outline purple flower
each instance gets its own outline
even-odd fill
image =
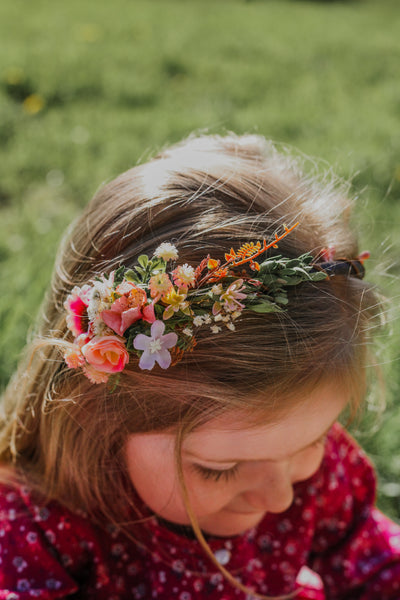
[[[161,320],[156,320],[151,327],[151,335],[138,334],[133,341],[134,348],[143,351],[139,363],[139,368],[151,370],[157,361],[161,368],[166,369],[171,365],[171,355],[168,349],[176,345],[178,338],[177,334],[172,332],[163,335],[165,329],[165,325]]]

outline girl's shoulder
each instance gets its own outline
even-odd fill
[[[50,540],[59,535],[59,533],[70,529],[88,531],[90,527],[85,513],[77,514],[55,501],[46,502],[42,496],[27,485],[8,481],[4,483],[0,481],[0,522],[1,532],[4,538],[5,532],[12,530],[25,531],[27,527],[44,531],[46,537]],[[54,530],[54,536],[50,533]]]
[[[334,423],[327,436],[324,457],[320,469],[312,479],[313,483],[318,491],[320,508],[333,512],[347,512],[360,515],[364,511],[369,511],[375,503],[376,495],[376,475],[374,467],[371,461],[357,442],[340,424]]]
[[[10,598],[24,599],[30,597],[33,589],[38,598],[62,598],[77,592],[78,588],[75,577],[92,561],[94,546],[98,545],[95,529],[83,515],[76,515],[56,502],[44,503],[37,494],[24,485],[1,483],[0,488],[0,589],[10,591]]]
[[[335,423],[328,432],[326,443],[323,467],[336,470],[339,474],[344,475],[346,470],[351,471],[353,475],[355,471],[370,473],[370,477],[375,478],[374,466],[362,448],[349,432],[339,423]]]

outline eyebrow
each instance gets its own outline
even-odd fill
[[[217,463],[221,464],[230,463],[255,462],[259,460],[272,460],[270,459],[248,459],[238,458],[224,459],[218,460],[214,458],[213,459],[199,456],[192,452],[188,451],[184,451],[184,455],[185,454],[194,458],[201,461],[208,462]],[[294,453],[293,454],[300,452],[317,443],[320,439],[326,436],[330,430],[337,419],[335,419],[327,429],[316,439]]]

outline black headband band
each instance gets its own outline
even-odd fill
[[[359,279],[363,279],[365,274],[365,268],[363,264],[360,260],[356,259],[351,260],[349,259],[338,259],[340,260],[322,262],[314,265],[314,271],[323,271],[330,275],[338,275],[351,276],[355,277]]]

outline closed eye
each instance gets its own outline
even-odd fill
[[[208,480],[213,480],[217,482],[221,480],[228,481],[232,479],[236,476],[238,471],[239,465],[237,464],[233,467],[229,469],[225,469],[221,470],[213,469],[197,464],[193,464],[192,466],[195,471],[200,474],[203,479]]]

